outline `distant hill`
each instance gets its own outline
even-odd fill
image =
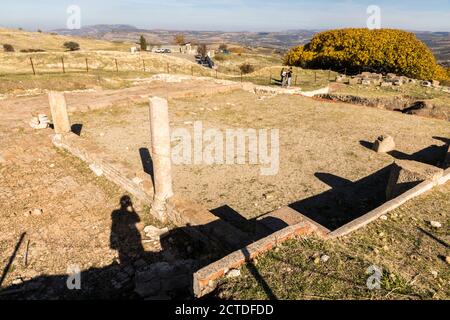
[[[51,31],[63,35],[80,36],[98,38],[102,38],[105,34],[112,33],[123,33],[136,32],[140,30],[134,26],[128,25],[108,25],[102,24],[100,25],[95,25],[82,27],[81,29],[73,29],[75,30],[67,29],[58,29]]]
[[[416,36],[431,48],[439,63],[444,64],[450,67],[450,32],[416,32]]]
[[[75,35],[71,35],[67,33],[65,35],[53,33],[39,32],[31,32],[14,29],[4,29],[0,28],[0,47],[4,44],[9,44],[13,46],[16,51],[32,49],[38,49],[48,51],[65,51],[63,45],[65,42],[72,41],[79,43],[82,50],[129,50],[130,45],[123,43],[116,43],[99,39],[90,39],[84,36],[80,37]]]
[[[167,44],[172,43],[173,39],[176,34],[183,33],[188,41],[196,41],[213,44],[224,43],[233,43],[253,47],[261,47],[284,50],[299,44],[306,43],[319,30],[292,30],[284,32],[233,32],[211,31],[185,31],[163,30],[144,30],[128,25],[95,25],[84,27],[78,30],[71,30],[65,29],[53,30],[53,32],[64,35],[73,35],[93,38],[111,41],[117,41],[136,42],[140,35],[144,35],[149,43],[156,44]]]
[[[130,25],[95,25],[84,27],[78,30],[59,29],[53,31],[63,35],[73,35],[111,41],[115,41],[136,42],[141,34],[145,36],[150,44],[167,44],[172,43],[173,38],[176,34],[183,33],[188,41],[196,40],[200,42],[211,43],[233,43],[251,47],[261,47],[274,49],[284,51],[294,46],[307,43],[315,34],[322,30],[289,30],[281,32],[233,32],[211,31],[181,31],[159,30],[150,30],[140,29]],[[440,63],[446,64],[450,64],[450,32],[426,32],[416,31],[416,36],[430,47]]]

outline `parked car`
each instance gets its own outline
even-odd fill
[[[171,49],[164,49],[164,52],[162,53],[172,53]]]
[[[215,65],[214,61],[208,56],[204,57],[203,57],[198,60],[198,64],[202,65],[204,67],[210,68],[212,69]]]
[[[155,50],[155,53],[163,53],[164,51],[164,49],[159,48]]]

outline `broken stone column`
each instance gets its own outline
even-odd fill
[[[152,207],[152,214],[162,221],[167,221],[167,214],[166,203],[168,198],[173,197],[171,160],[171,149],[170,128],[169,121],[168,104],[167,100],[158,97],[150,98],[150,120],[152,151],[151,149],[152,156],[155,188],[154,201]]]
[[[67,110],[66,100],[63,92],[57,92],[53,91],[48,93],[49,103],[50,107],[53,121],[54,129],[56,134],[63,134],[71,132],[71,127],[69,118]]]

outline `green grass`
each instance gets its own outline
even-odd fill
[[[449,226],[448,205],[450,201],[450,185],[440,187],[425,195],[417,198],[391,213],[387,221],[379,220],[343,239],[326,241],[314,237],[293,240],[259,258],[256,263],[243,267],[241,278],[225,279],[220,283],[217,296],[224,299],[267,299],[274,296],[278,299],[438,299],[448,299],[450,295],[449,281],[450,275],[448,265],[445,261],[448,250],[445,244],[449,239]],[[379,290],[370,290],[367,285],[369,267],[374,265],[382,269],[382,276]],[[440,229],[433,229],[429,223],[430,219],[440,221],[444,226]],[[326,262],[319,260],[322,255],[327,255],[331,258]]]

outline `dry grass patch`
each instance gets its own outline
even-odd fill
[[[270,252],[256,262],[242,268],[242,277],[235,279],[225,279],[215,294],[223,299],[266,299],[270,297],[281,299],[437,299],[448,299],[450,295],[449,285],[450,275],[445,257],[449,255],[448,244],[450,239],[448,207],[450,202],[450,186],[447,184],[410,202],[391,213],[386,221],[379,220],[347,237],[333,242],[316,239],[301,239],[289,242],[284,246]],[[374,265],[382,269],[381,286],[380,290],[370,290],[367,286],[367,279],[374,273],[368,274],[368,268]],[[429,220],[438,220],[444,225],[440,230],[430,227]],[[324,263],[323,256],[328,256],[329,260]]]

